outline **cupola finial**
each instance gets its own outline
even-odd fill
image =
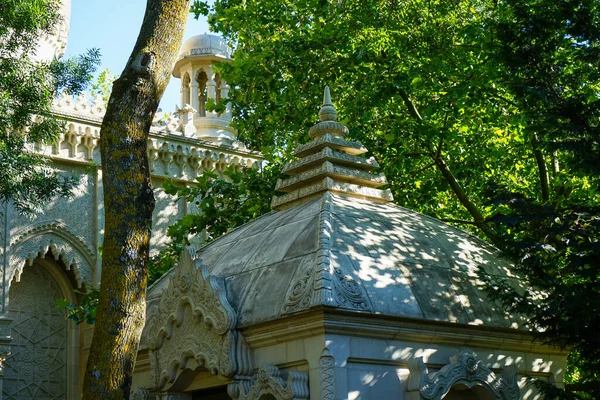
[[[332,105],[329,87],[325,86],[323,104],[319,112],[320,121],[309,130],[311,141],[298,147],[294,153],[299,159],[286,165],[282,173],[291,176],[277,181],[276,190],[285,194],[273,197],[272,206],[276,209],[284,209],[309,201],[325,192],[332,192],[345,196],[362,198],[380,202],[388,202],[394,200],[389,189],[379,189],[388,183],[384,175],[372,173],[379,166],[373,157],[365,158],[360,156],[368,151],[360,142],[352,141],[345,139],[349,132],[348,128],[337,121],[337,111]]]
[[[319,117],[320,121],[337,121],[337,112],[335,108],[332,104],[330,92],[329,87],[325,86],[323,98],[323,104],[319,112]]]
[[[311,139],[315,140],[327,133],[331,134],[337,137],[344,138],[348,135],[349,131],[347,127],[337,121],[337,112],[335,108],[332,104],[329,86],[325,86],[323,98],[323,104],[319,112],[319,116],[320,122],[311,127],[308,133]]]

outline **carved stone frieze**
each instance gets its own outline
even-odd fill
[[[333,150],[328,147],[326,147],[318,152],[307,156],[299,160],[290,163],[285,166],[282,172],[286,174],[293,175],[308,169],[312,166],[327,161],[331,161],[356,167],[367,171],[378,169],[379,165],[373,157],[365,158],[351,154],[344,153],[339,151]]]
[[[228,385],[228,393],[231,398],[235,400],[259,400],[265,395],[270,395],[279,400],[300,400],[309,398],[308,377],[306,373],[296,372],[288,372],[286,381],[283,375],[278,368],[271,364],[265,364],[255,375],[251,380],[240,380]]]
[[[464,349],[451,358],[450,363],[430,375],[421,357],[409,361],[410,376],[407,385],[408,399],[433,399],[437,400],[443,398],[454,385],[461,384],[470,388],[477,385],[482,386],[494,394],[495,398],[502,400],[516,400],[520,398],[520,392],[517,381],[517,368],[513,365],[506,366],[499,377],[483,364],[472,350]]]
[[[161,177],[166,175],[172,178],[192,181],[204,171],[212,171],[221,172],[228,168],[259,167],[262,159],[260,153],[246,149],[243,143],[235,140],[225,143],[216,143],[192,138],[192,134],[185,129],[186,125],[180,123],[177,111],[169,114],[157,113],[153,122],[147,147],[149,161],[152,174]],[[101,97],[97,96],[90,99],[83,95],[75,97],[62,93],[54,103],[53,113],[60,118],[67,120],[67,128],[54,145],[38,145],[35,150],[40,153],[55,158],[90,163],[100,163],[99,142],[100,127],[105,110],[105,106]],[[192,119],[191,125],[196,132]]]
[[[336,165],[326,160],[324,163],[312,169],[302,172],[295,176],[278,181],[275,190],[283,192],[291,192],[297,187],[304,185],[304,182],[328,176],[332,178],[352,179],[353,182],[362,184],[364,186],[379,187],[387,184],[387,180],[383,174],[378,175],[368,172]]]
[[[325,347],[319,360],[320,384],[320,400],[334,400],[336,391],[335,388],[335,361],[329,350]]]
[[[18,282],[25,265],[31,265],[37,257],[43,257],[50,251],[55,260],[63,262],[67,269],[73,271],[79,287],[84,284],[92,284],[97,257],[97,253],[91,245],[82,237],[74,233],[65,225],[57,221],[46,221],[28,226],[14,234],[10,245],[11,249],[9,271],[9,283],[14,276]]]
[[[235,312],[228,302],[223,279],[209,274],[206,266],[201,264],[200,260],[194,259],[190,251],[185,250],[182,255],[168,286],[161,298],[160,304],[149,310],[146,326],[146,333],[150,354],[151,381],[154,389],[162,389],[169,383],[173,383],[185,368],[189,361],[193,359],[212,373],[230,377],[236,375],[250,375],[253,369],[253,364],[250,350],[241,334],[235,329],[237,320]]]

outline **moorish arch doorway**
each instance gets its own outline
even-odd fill
[[[57,307],[56,300],[66,299],[71,302],[76,302],[71,281],[60,264],[50,257],[42,258],[37,257],[31,266],[25,266],[19,280],[13,280],[9,290],[9,298],[8,315],[13,321],[11,325],[11,353],[5,361],[2,400],[25,400],[36,399],[45,400],[72,399],[77,398],[79,390],[78,368],[80,355],[79,346],[79,328],[66,317],[66,312]]]

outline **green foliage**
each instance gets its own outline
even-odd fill
[[[203,16],[207,16],[210,10],[210,7],[208,6],[208,2],[196,0],[194,0],[191,5],[190,8],[190,12],[195,15],[194,16],[197,20],[201,15]]]
[[[101,95],[105,103],[108,103],[112,89],[113,82],[119,77],[111,73],[111,72],[108,68],[100,73],[96,81],[91,84],[91,93]]]
[[[73,304],[64,299],[56,301],[57,307],[67,312],[67,317],[74,321],[78,325],[84,322],[90,325],[95,323],[96,319],[96,314],[99,298],[99,289],[94,288],[83,292],[74,289],[74,292],[79,296],[79,304]]]
[[[73,179],[60,177],[48,167],[46,159],[31,152],[33,144],[52,144],[64,129],[66,125],[51,115],[52,102],[59,90],[66,90],[75,93],[83,89],[99,61],[98,51],[93,50],[75,60],[54,61],[50,63],[36,62],[32,59],[36,50],[38,37],[53,33],[58,21],[58,2],[53,0],[10,0],[0,4],[0,90],[0,201],[11,200],[19,212],[30,214],[41,211],[43,205],[55,194],[67,195],[74,183]]]
[[[519,110],[502,100],[506,90],[500,82],[496,66],[489,63],[496,40],[488,27],[494,5],[494,1],[405,1],[393,2],[371,1],[347,1],[336,3],[321,1],[286,1],[283,6],[276,6],[274,1],[247,2],[230,0],[215,2],[215,12],[211,17],[213,28],[237,45],[233,63],[221,66],[224,78],[233,86],[230,94],[241,140],[269,154],[283,152],[287,157],[297,144],[307,141],[306,131],[314,122],[325,84],[330,85],[337,110],[351,129],[350,137],[361,140],[381,164],[396,200],[401,204],[442,219],[471,221],[466,228],[485,228],[484,220],[494,212],[484,207],[481,192],[489,182],[525,187],[532,196],[536,194],[537,168],[531,155],[530,142],[520,124],[512,118]],[[442,174],[443,164],[450,174]]]
[[[277,179],[281,174],[282,163],[272,163],[259,170],[248,168],[239,170],[231,169],[224,171],[222,175],[211,172],[204,172],[202,176],[196,178],[196,182],[193,186],[182,187],[169,180],[165,182],[164,187],[166,193],[177,197],[179,201],[187,201],[195,211],[187,215],[168,228],[167,235],[170,240],[166,248],[153,258],[149,267],[149,281],[152,282],[173,267],[184,246],[194,245],[198,247],[203,244],[214,240],[231,230],[248,222],[270,211],[270,204]]]

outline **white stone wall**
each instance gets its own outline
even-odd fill
[[[469,346],[469,341],[457,336],[456,343],[443,343],[449,340],[432,338],[427,342],[411,341],[369,337],[363,335],[368,329],[355,326],[353,335],[331,334],[295,339],[272,338],[273,342],[279,342],[253,349],[256,367],[260,368],[263,364],[274,364],[285,370],[306,371],[309,375],[310,399],[331,400],[356,400],[409,399],[407,384],[410,376],[409,361],[422,356],[430,374],[438,371],[444,366],[450,363],[450,359],[463,349],[468,348],[476,353],[482,364],[500,376],[505,366],[515,364],[518,368],[518,380],[520,391],[520,398],[524,400],[541,400],[541,395],[532,387],[527,385],[525,375],[532,375],[544,380],[562,384],[566,359],[565,354],[558,354],[549,348],[539,347],[530,351],[474,347]],[[503,347],[502,338],[498,337],[498,347]],[[529,341],[520,345],[532,345]]]

